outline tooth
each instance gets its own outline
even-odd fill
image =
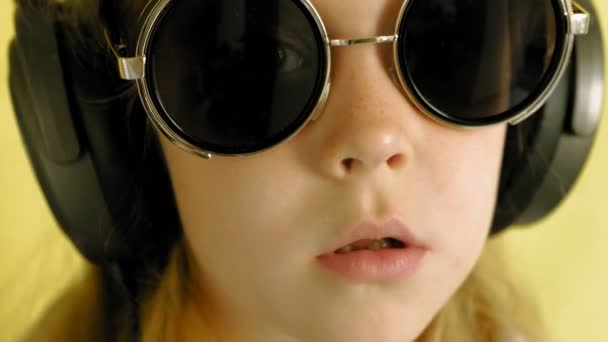
[[[352,246],[348,245],[342,248],[337,251],[338,254],[342,254],[347,253],[352,251]]]
[[[372,243],[369,248],[371,250],[376,250],[383,249],[388,247],[386,240],[382,239],[384,240],[377,240]]]

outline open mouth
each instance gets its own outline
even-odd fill
[[[408,247],[405,243],[398,239],[390,237],[387,237],[379,240],[365,239],[359,240],[334,251],[335,254],[345,254],[351,252],[362,250],[369,250],[376,251],[374,250],[393,249],[402,249]]]

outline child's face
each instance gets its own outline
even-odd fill
[[[248,157],[215,157],[207,161],[180,149],[161,138],[171,175],[187,241],[205,288],[204,298],[216,304],[211,310],[236,340],[260,341],[410,341],[418,335],[447,301],[471,270],[483,247],[493,215],[505,130],[504,125],[473,129],[450,128],[430,120],[411,104],[388,70],[392,64],[391,45],[363,45],[332,49],[332,89],[320,119],[311,123],[292,139],[268,151]],[[329,271],[319,263],[318,256],[327,252],[345,232],[361,221],[382,222],[389,218],[400,219],[428,248],[414,275],[387,282],[353,281]],[[314,2],[332,38],[368,37],[392,33],[401,1],[352,1],[327,0]]]

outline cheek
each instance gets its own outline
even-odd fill
[[[417,182],[409,183],[415,198],[411,201],[406,200],[411,212],[416,212],[413,225],[426,233],[431,249],[426,267],[422,268],[414,292],[434,295],[420,296],[419,306],[429,308],[429,314],[436,314],[463,283],[472,270],[485,244],[493,216],[502,156],[505,127],[494,127],[481,130],[432,132],[436,138],[417,148],[425,154],[417,154],[416,172]]]
[[[433,183],[429,186],[436,195],[427,205],[437,211],[432,215],[434,235],[438,237],[437,250],[444,252],[448,266],[466,270],[472,267],[484,244],[494,215],[506,126],[497,126],[484,129],[465,131],[456,131],[435,136],[441,137],[435,143],[437,153],[435,158],[429,158],[423,163],[425,171],[432,174],[428,179]]]
[[[174,190],[186,239],[199,264],[211,274],[220,275],[217,279],[223,279],[235,274],[248,274],[251,269],[256,269],[262,272],[267,269],[268,260],[276,260],[276,255],[289,255],[285,241],[292,241],[294,237],[290,229],[298,218],[299,209],[292,203],[297,202],[294,198],[299,192],[293,184],[289,184],[290,170],[281,166],[288,164],[278,161],[274,163],[261,163],[253,158],[227,158],[215,157],[211,160],[204,160],[184,152],[169,144],[165,144],[164,148],[171,175]]]

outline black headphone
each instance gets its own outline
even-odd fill
[[[144,239],[149,239],[149,254],[166,252],[179,233],[170,231],[178,220],[174,203],[145,205],[145,198],[134,198],[132,189],[137,174],[145,173],[157,186],[154,191],[164,191],[170,200],[172,195],[159,151],[145,151],[146,119],[133,88],[119,79],[115,66],[102,46],[103,39],[95,32],[86,33],[82,42],[65,33],[70,29],[57,22],[44,10],[30,5],[18,8],[16,15],[16,36],[10,47],[10,87],[17,120],[32,164],[45,196],[60,226],[83,255],[92,262],[102,264],[131,259],[133,247]],[[568,70],[550,99],[539,112],[518,127],[510,127],[498,196],[498,205],[492,229],[494,235],[513,223],[522,224],[538,221],[556,207],[567,193],[579,174],[591,148],[602,111],[604,88],[604,62],[601,35],[594,11],[591,11],[592,21],[589,34],[577,38],[573,57]],[[139,233],[144,235],[133,237],[132,227],[122,227],[118,222],[137,222],[130,209],[140,204],[152,213],[150,226],[166,226]],[[144,154],[145,164],[133,160],[138,154]],[[521,144],[527,146],[526,153],[516,153]],[[589,0],[581,0],[588,10],[593,8]],[[149,169],[140,165],[156,165]],[[165,257],[159,256],[159,264]]]

